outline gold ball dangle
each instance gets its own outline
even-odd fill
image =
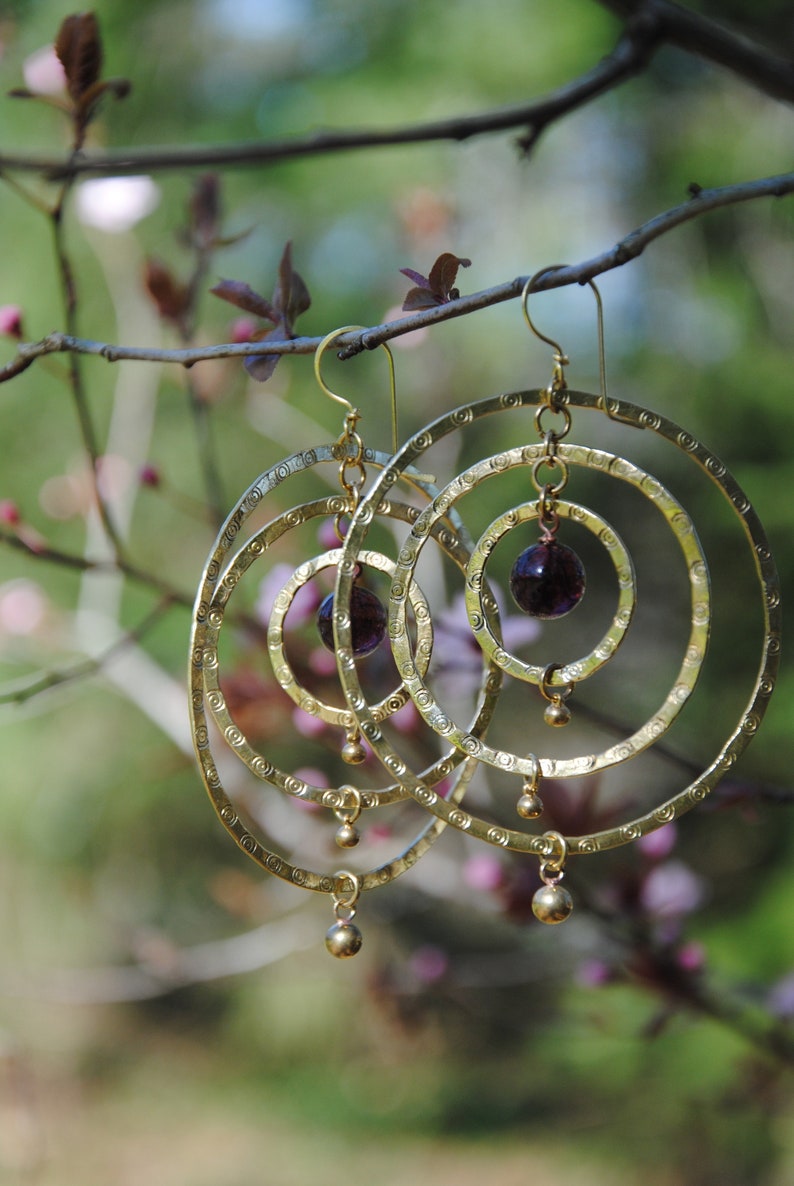
[[[352,890],[347,893],[333,893],[335,921],[326,933],[325,944],[328,952],[336,958],[345,959],[355,956],[363,945],[363,937],[360,930],[353,922],[361,889],[360,879],[354,874],[347,871],[341,871],[336,875],[338,880],[345,879],[352,884]]]
[[[352,799],[352,807],[336,808],[335,813],[341,824],[335,835],[335,840],[338,847],[348,849],[356,847],[360,841],[360,833],[355,824],[361,813],[362,805],[360,792],[354,786],[346,785],[339,788],[340,792]]]
[[[572,715],[570,710],[561,697],[556,696],[548,705],[544,711],[544,719],[545,723],[553,727],[563,727],[570,722]]]
[[[552,925],[558,924],[566,920],[573,911],[573,900],[567,889],[559,884],[547,883],[537,890],[532,899],[532,908],[534,916],[542,923]]]
[[[325,944],[329,953],[335,957],[341,959],[350,958],[358,953],[363,943],[363,937],[359,928],[354,924],[348,921],[338,921],[331,926],[325,935]]]
[[[357,729],[347,733],[346,741],[341,751],[341,757],[347,764],[354,765],[359,765],[365,761],[367,754],[366,750],[360,739],[361,735]]]
[[[516,806],[517,813],[521,818],[528,819],[537,819],[543,814],[543,802],[539,795],[535,792],[525,792],[520,797]]]
[[[533,894],[532,905],[533,914],[541,922],[548,925],[556,925],[566,920],[573,911],[573,900],[567,889],[560,884],[564,874],[563,870],[568,851],[567,841],[560,833],[552,831],[545,834],[544,839],[548,841],[553,854],[541,862],[540,875],[544,884]]]

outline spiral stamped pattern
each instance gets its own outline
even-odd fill
[[[321,802],[329,788],[312,786],[279,769],[253,749],[232,716],[219,684],[218,644],[226,610],[233,591],[250,566],[298,522],[340,510],[339,496],[317,500],[276,518],[230,556],[231,542],[237,540],[249,516],[261,506],[263,496],[292,476],[318,463],[335,462],[332,445],[298,453],[262,474],[242,496],[220,530],[199,584],[191,627],[189,673],[191,726],[199,772],[219,820],[244,852],[265,870],[304,888],[323,893],[349,891],[349,879],[298,867],[268,848],[249,821],[244,821],[224,788],[210,742],[207,711],[216,722],[231,753],[244,762],[258,779],[293,797]],[[429,819],[412,842],[398,857],[359,876],[361,891],[373,888],[405,872],[434,842],[446,825],[442,819]],[[477,765],[449,752],[425,772],[422,777],[432,784],[453,774],[455,780],[446,800],[452,806],[463,796]],[[361,808],[406,798],[408,792],[398,783],[387,789],[360,791]],[[480,728],[486,728],[496,702],[498,684],[484,680],[480,706]],[[447,522],[445,547],[463,571],[470,553]],[[403,472],[393,475],[426,494],[433,492],[426,479]],[[391,502],[388,513],[411,522],[416,516],[416,508]],[[368,462],[383,467],[391,460],[388,455],[368,451]],[[426,619],[425,642],[431,629],[423,600],[417,602],[417,616]]]
[[[590,853],[627,843],[679,816],[706,797],[756,733],[776,678],[780,647],[779,582],[764,532],[751,504],[723,463],[695,438],[668,419],[624,401],[610,400],[610,414],[625,424],[653,432],[687,454],[718,487],[738,519],[752,553],[760,592],[764,635],[759,671],[739,722],[705,771],[675,796],[635,819],[586,836],[564,837],[569,853]],[[543,777],[574,777],[635,757],[665,732],[693,690],[705,656],[709,633],[710,598],[705,558],[690,518],[660,483],[626,459],[584,446],[557,444],[557,454],[569,465],[590,467],[637,487],[662,513],[685,558],[690,585],[691,627],[682,665],[662,706],[630,737],[599,754],[563,760],[539,758]],[[508,409],[536,408],[546,401],[546,390],[531,390],[488,398],[439,418],[406,443],[383,470],[353,516],[343,549],[351,565],[339,564],[334,598],[341,611],[349,603],[355,559],[366,542],[368,508],[384,497],[406,467],[415,464],[426,450],[460,427]],[[389,607],[396,629],[390,631],[396,663],[412,699],[428,724],[476,762],[482,761],[530,775],[535,761],[491,749],[482,737],[472,738],[470,731],[458,729],[438,706],[420,676],[402,627],[403,606],[399,601]],[[419,517],[398,555],[395,583],[407,584],[425,540],[439,514],[448,514],[457,500],[487,478],[514,465],[526,465],[540,458],[543,446],[533,445],[507,451],[468,469],[447,485]],[[547,855],[543,837],[487,823],[436,795],[407,766],[400,780],[408,792],[436,817],[486,841],[517,850]],[[486,550],[477,544],[470,567],[469,611],[481,633],[479,600]],[[600,395],[564,390],[565,407],[604,411]],[[354,664],[339,670],[347,703],[359,703],[360,689]],[[403,761],[381,733],[372,745],[382,762]],[[342,616],[335,638],[340,649],[350,648],[350,627]],[[490,645],[498,667],[506,664],[499,640]],[[366,707],[356,712],[362,729],[372,718]],[[512,523],[510,512],[504,519],[505,531]]]

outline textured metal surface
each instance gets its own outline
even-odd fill
[[[349,795],[341,788],[316,787],[280,769],[252,747],[231,715],[220,685],[219,644],[224,616],[234,589],[252,564],[266,556],[272,544],[290,530],[311,518],[345,512],[346,498],[336,495],[304,504],[279,515],[232,552],[250,516],[261,507],[263,500],[289,478],[322,463],[339,464],[337,446],[329,445],[295,454],[263,473],[242,496],[223,525],[203,571],[195,603],[191,631],[189,675],[191,728],[201,777],[212,804],[224,827],[248,856],[266,870],[299,886],[325,893],[348,893],[351,885],[344,875],[311,871],[295,864],[269,849],[251,822],[242,817],[224,787],[213,752],[209,724],[214,719],[227,746],[260,780],[293,797],[314,801],[331,810],[349,808]],[[445,821],[431,818],[411,844],[395,858],[359,876],[363,891],[386,883],[412,866],[442,832]],[[434,785],[448,777],[452,777],[451,803],[461,798],[478,765],[451,751],[423,773],[423,785]],[[486,669],[479,702],[478,729],[484,730],[492,717],[500,685],[500,675]],[[464,572],[470,553],[459,534],[445,521],[435,535],[440,544]],[[397,782],[388,788],[359,791],[361,806],[367,808],[405,799],[409,792]],[[380,499],[375,513],[411,521],[418,513],[416,508]],[[404,477],[413,488],[432,494],[436,490],[408,473]],[[367,450],[366,463],[382,467],[390,456]]]
[[[661,805],[623,824],[590,835],[564,838],[572,855],[590,853],[627,843],[683,814],[704,799],[736,761],[757,730],[774,686],[779,661],[781,620],[779,582],[763,528],[747,497],[721,461],[696,439],[668,419],[624,401],[610,400],[609,416],[638,429],[649,429],[687,454],[719,488],[739,520],[752,554],[761,596],[763,633],[761,661],[751,694],[737,725],[703,773]],[[481,839],[510,849],[549,854],[549,838],[491,825],[443,799],[411,771],[365,708],[352,654],[348,609],[358,553],[363,548],[375,508],[404,471],[433,445],[454,431],[503,411],[540,407],[547,397],[544,390],[508,393],[468,405],[441,417],[408,441],[386,466],[360,504],[350,526],[337,572],[334,624],[339,673],[347,701],[356,712],[362,732],[387,768],[435,817]],[[690,521],[658,482],[624,459],[582,446],[565,446],[564,459],[573,464],[591,465],[635,485],[661,509],[688,559],[693,606],[690,642],[681,672],[662,709],[630,739],[604,752],[602,764],[627,761],[664,731],[664,715],[675,714],[694,686],[692,675],[701,666],[708,630],[708,584],[702,554]],[[593,755],[566,764],[541,759],[543,774],[588,773],[595,768]],[[604,411],[601,396],[567,390],[559,395],[563,405]],[[414,526],[412,538],[421,539],[434,515],[447,513],[453,502],[437,498]],[[402,642],[398,642],[398,670],[414,698],[415,665]],[[487,460],[495,473],[519,453],[525,464],[537,460],[539,446],[530,446]],[[403,548],[398,559],[401,573],[409,574],[414,562],[413,550]],[[506,768],[527,774],[531,763],[512,757]],[[472,746],[461,738],[461,748],[480,757],[482,743]],[[434,727],[446,737],[448,720],[434,719]],[[398,624],[401,612],[398,599],[390,608]]]
[[[305,689],[298,681],[287,658],[284,643],[284,620],[296,593],[320,572],[337,565],[342,553],[341,548],[332,550],[302,563],[294,572],[276,596],[268,625],[268,648],[272,669],[278,683],[299,708],[329,724],[344,728],[355,727],[355,717],[351,710],[326,703]],[[427,601],[416,581],[411,581],[408,598],[417,626],[416,652],[418,670],[425,675],[431,659],[433,643],[433,628]],[[401,709],[409,700],[408,692],[402,684],[370,708],[374,719],[380,722]],[[359,555],[360,564],[394,577],[395,563],[379,553],[364,549]],[[416,508],[400,507],[408,520]],[[389,515],[395,518],[395,504],[389,503]]]
[[[566,501],[554,500],[554,513],[560,517],[572,519],[594,533],[607,550],[615,568],[619,591],[617,608],[609,629],[594,649],[584,658],[557,667],[552,674],[550,686],[574,683],[590,677],[612,658],[625,636],[632,619],[636,603],[636,581],[632,561],[620,537],[601,517],[584,507]],[[487,561],[500,540],[518,524],[540,519],[540,503],[536,501],[515,507],[490,524],[476,545],[467,569],[465,599],[469,623],[483,653],[507,674],[515,678],[538,685],[543,683],[546,666],[527,663],[505,651],[491,628],[483,603],[483,586]]]
[[[710,593],[705,557],[689,516],[659,482],[626,460],[600,450],[561,443],[557,451],[568,465],[597,469],[633,486],[649,498],[672,530],[685,558],[691,593],[691,627],[681,666],[668,695],[653,716],[629,737],[599,753],[566,759],[539,756],[542,777],[573,777],[602,770],[631,758],[648,748],[668,730],[693,691],[705,659],[710,625]],[[498,768],[524,775],[532,774],[532,759],[490,746],[450,720],[424,681],[411,652],[404,628],[404,604],[395,600],[389,608],[402,629],[392,634],[395,661],[408,692],[428,726],[463,753]],[[418,517],[399,554],[395,580],[408,587],[424,542],[438,517],[445,515],[461,497],[490,479],[517,467],[532,465],[543,446],[533,445],[510,450],[476,463],[450,482]],[[562,687],[583,677],[588,663],[603,665],[614,653],[623,631],[621,625],[611,628],[602,644],[603,652],[555,670],[549,684]],[[473,559],[486,548],[490,527],[476,546]],[[509,658],[496,643],[500,656],[490,656],[502,670],[509,669],[499,658]],[[544,668],[536,668],[535,682],[542,681]]]

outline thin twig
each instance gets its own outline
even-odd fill
[[[57,671],[45,671],[17,683],[0,691],[0,704],[22,704],[46,691],[90,677],[100,671],[106,663],[127,646],[141,641],[151,628],[155,626],[174,603],[169,597],[164,597],[136,627],[128,631],[111,645],[100,655],[74,663],[70,666]]]
[[[629,21],[614,50],[579,78],[532,102],[462,116],[388,129],[324,131],[283,141],[187,148],[172,146],[76,155],[67,160],[23,155],[0,156],[0,170],[34,172],[56,181],[83,175],[117,175],[129,173],[255,165],[346,151],[451,140],[459,142],[477,136],[523,127],[529,130],[521,142],[525,150],[533,146],[544,127],[580,108],[643,70],[652,54],[662,45],[671,44],[727,68],[771,96],[794,103],[794,67],[791,62],[712,21],[664,0],[598,0],[602,5]]]
[[[789,173],[707,190],[693,184],[691,198],[686,202],[656,216],[628,234],[611,248],[588,260],[543,274],[535,280],[532,291],[537,292],[581,283],[624,265],[639,256],[650,243],[686,222],[717,209],[764,197],[781,197],[794,193],[794,173]],[[0,370],[0,383],[12,378],[37,358],[57,352],[86,354],[101,357],[111,362],[122,360],[152,361],[190,366],[205,360],[262,355],[262,342],[234,343],[184,349],[156,349],[147,347],[118,345],[80,338],[64,333],[53,333],[37,342],[19,344],[15,358]],[[529,277],[523,275],[514,279],[432,308],[410,314],[398,320],[339,335],[337,345],[340,358],[346,358],[416,330],[469,314],[518,297]],[[323,338],[306,336],[280,341],[268,340],[265,352],[280,355],[314,353]]]

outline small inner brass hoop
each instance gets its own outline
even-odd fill
[[[609,411],[624,423],[651,431],[685,453],[720,490],[741,525],[750,549],[758,581],[763,628],[760,665],[742,719],[755,722],[752,731],[737,725],[706,770],[670,799],[627,823],[582,836],[566,837],[570,852],[584,854],[621,846],[681,816],[704,799],[750,743],[766,710],[779,666],[782,611],[779,580],[766,534],[744,492],[717,457],[675,423],[634,404],[615,399]],[[406,442],[372,484],[350,526],[344,549],[351,559],[365,543],[372,512],[408,466],[413,466],[428,449],[465,425],[476,432],[479,422],[502,412],[537,408],[546,397],[541,389],[499,394],[458,408],[427,425],[422,433]],[[600,755],[574,760],[566,771],[562,762],[541,759],[543,777],[581,776],[610,764],[624,761],[650,746],[665,724],[658,713],[630,738]],[[404,788],[434,816],[488,842],[494,826],[453,808],[442,796],[429,794],[423,781],[406,767],[400,778]],[[657,505],[658,484],[627,460],[584,446],[568,446],[567,461],[590,466],[653,491],[653,504]],[[687,682],[676,687],[660,710],[670,719],[670,700],[687,699],[694,685],[709,631],[703,624],[698,635],[698,645],[686,655]],[[501,828],[499,844],[515,851],[545,853],[539,834]],[[603,412],[601,395],[568,389],[565,401],[571,406]],[[690,567],[690,581],[699,606],[708,606],[708,573],[693,563]],[[348,702],[362,695],[354,664],[340,676]],[[402,761],[387,738],[380,737],[371,748],[386,765]],[[340,605],[348,603],[353,581],[340,564],[336,593]],[[515,464],[526,464],[541,455],[541,445],[520,449]],[[670,523],[681,508],[664,498],[663,516]],[[694,530],[688,517],[678,536],[680,542]],[[340,631],[340,643],[349,646],[349,629]],[[363,726],[367,720],[366,711],[359,714]],[[445,497],[444,504],[449,514],[450,500]]]
[[[558,442],[569,434],[573,422],[569,408],[565,405],[553,402],[545,402],[537,408],[535,415],[535,423],[539,437],[543,439],[551,431]],[[563,416],[563,428],[559,431],[543,426],[543,413],[550,413],[556,416]],[[550,401],[553,397],[553,393],[550,393]]]
[[[347,729],[351,724],[351,713],[347,705],[340,707],[330,704],[307,692],[297,679],[287,657],[284,642],[284,620],[297,592],[320,572],[338,565],[343,553],[341,547],[325,553],[300,565],[277,594],[268,624],[268,651],[274,676],[281,687],[296,705],[330,725]],[[414,612],[417,635],[417,666],[425,675],[430,664],[433,646],[433,624],[427,601],[417,583],[411,580],[407,599]],[[373,706],[373,715],[378,722],[385,720],[405,705],[410,697],[402,683]],[[381,554],[365,550],[360,555],[359,564],[394,577],[395,563]]]
[[[565,487],[569,477],[569,469],[567,465],[557,454],[550,456],[545,455],[533,464],[532,471],[532,480],[536,490],[547,498],[556,499]],[[559,470],[561,475],[559,481],[554,485],[541,482],[538,476],[539,472],[543,466]]]
[[[601,539],[607,531],[612,545],[609,550],[618,580],[618,601],[613,619],[606,633],[589,654],[568,664],[535,665],[524,661],[506,651],[491,629],[482,605],[483,589],[486,583],[486,566],[497,544],[514,526],[540,518],[540,502],[523,504],[511,510],[489,525],[473,549],[466,574],[465,601],[469,623],[476,639],[484,654],[498,664],[505,673],[519,680],[537,685],[542,690],[546,684],[552,689],[552,695],[559,695],[567,685],[590,677],[610,661],[625,638],[631,623],[636,605],[636,580],[631,558],[619,536],[600,516],[586,508],[566,501],[560,501],[555,504],[555,517],[574,520]]]

